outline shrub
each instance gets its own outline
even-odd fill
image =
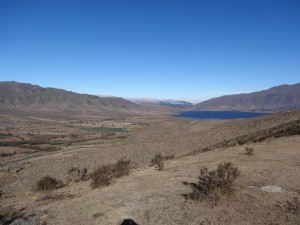
[[[0,198],[4,195],[4,191],[0,189]]]
[[[91,184],[90,184],[92,188],[95,188],[104,186],[108,186],[113,178],[118,178],[129,174],[131,161],[126,161],[122,159],[115,164],[109,165],[105,165],[98,168],[90,174],[90,178],[92,179]]]
[[[95,188],[104,186],[108,186],[110,183],[113,177],[112,176],[112,167],[109,165],[105,165],[98,168],[90,174],[90,177],[92,180],[91,184],[90,184],[92,188]]]
[[[251,147],[245,147],[246,154],[250,156],[254,154],[254,149]]]
[[[296,197],[294,197],[292,201],[292,202],[287,201],[286,207],[289,213],[290,212],[296,214],[300,214],[300,202],[298,198]]]
[[[165,161],[166,160],[172,160],[176,157],[175,156],[174,154],[170,155],[167,155],[163,157]]]
[[[129,174],[130,170],[130,165],[131,161],[130,160],[126,161],[122,159],[120,159],[113,167],[113,176],[119,178],[117,177],[121,177]]]
[[[3,157],[13,156],[13,154],[11,153],[0,153],[0,156]]]
[[[164,157],[159,153],[160,154],[156,154],[154,158],[151,160],[151,164],[154,165],[156,165],[157,166],[159,171],[162,171],[164,168],[164,162],[163,164]]]
[[[200,200],[204,197],[210,197],[216,200],[219,196],[219,194],[226,193],[230,193],[233,189],[232,190],[233,183],[240,174],[240,172],[236,166],[235,168],[231,162],[225,162],[219,164],[217,170],[208,171],[207,167],[202,167],[200,170],[200,174],[198,183],[192,185],[193,191],[190,195],[191,199]]]
[[[36,182],[36,190],[40,191],[44,191],[51,190],[63,187],[63,185],[62,181],[58,180],[55,178],[51,177],[48,175],[46,175]]]
[[[72,168],[68,170],[69,180],[73,182],[77,182],[81,181],[85,179],[87,173],[87,169],[86,168],[82,169],[80,169],[77,167],[72,167]]]

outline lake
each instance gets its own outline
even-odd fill
[[[223,120],[234,119],[247,118],[251,118],[259,116],[268,115],[269,113],[253,112],[249,112],[229,111],[184,111],[186,112],[182,112],[176,115],[173,116],[177,117],[186,118],[197,120]]]

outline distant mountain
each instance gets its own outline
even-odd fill
[[[195,106],[195,110],[226,110],[255,111],[278,111],[294,109],[300,109],[300,83],[292,85],[284,85],[273,87],[267,90],[260,91],[247,94],[241,94],[229,95],[211,99],[200,103]]]
[[[123,98],[111,97],[101,97],[85,94],[80,94],[62,89],[50,88],[44,88],[37,85],[13,82],[0,82],[0,108],[28,109],[39,110],[62,111],[83,111],[104,112],[127,111],[141,109],[143,108],[139,105]]]
[[[176,107],[183,108],[192,107],[193,105],[192,103],[185,101],[168,100],[167,100],[163,101],[161,101],[161,105],[166,106]]]
[[[193,104],[189,102],[185,101],[171,100],[163,100],[151,99],[145,98],[147,99],[129,99],[132,101],[138,104],[146,106],[159,107],[167,107],[184,108],[189,108],[193,107]]]

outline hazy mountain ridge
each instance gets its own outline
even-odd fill
[[[195,110],[229,110],[252,111],[278,111],[296,109],[300,109],[300,83],[292,85],[282,85],[278,86],[265,90],[251,93],[247,94],[238,94],[223,96],[216,98],[211,99],[200,103],[195,106]]]
[[[74,92],[68,91],[62,89],[50,88],[44,88],[37,85],[28,84],[15,82],[0,82],[0,107],[5,108],[27,109],[50,110],[55,110],[62,111],[66,110],[91,111],[104,111],[133,109],[141,109],[141,106],[137,104],[122,98],[114,97],[99,97],[94,95],[84,94],[79,94]]]
[[[189,102],[185,101],[177,100],[163,100],[144,98],[139,98],[135,99],[128,99],[138,104],[146,106],[158,107],[162,106],[169,107],[182,108],[186,108],[193,107],[193,104]]]

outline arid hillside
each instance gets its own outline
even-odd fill
[[[118,225],[125,219],[132,219],[138,224],[202,224],[206,225],[217,224],[239,225],[268,224],[284,224],[295,225],[300,218],[299,203],[300,192],[299,181],[300,111],[289,111],[256,118],[225,121],[195,121],[162,117],[102,118],[98,117],[64,118],[45,118],[31,117],[23,118],[18,115],[3,115],[0,119],[0,180],[1,201],[0,210],[1,220],[3,224],[69,224],[93,224]],[[226,192],[221,187],[206,189],[195,199],[195,185],[199,179],[201,167],[207,167],[211,172],[224,162],[230,162],[240,171],[232,186],[227,186]]]
[[[6,108],[24,110],[52,111],[61,112],[61,111],[68,112],[83,112],[112,113],[134,113],[139,110],[143,110],[144,108],[137,104],[122,98],[112,97],[101,97],[93,95],[75,93],[61,89],[51,88],[44,88],[37,85],[28,84],[13,82],[0,82],[0,109]]]
[[[211,99],[200,103],[195,106],[195,110],[224,110],[257,111],[278,111],[296,109],[300,109],[300,83],[292,85],[283,85],[275,87],[269,88],[271,89],[251,93],[249,94],[241,94],[229,95]]]

